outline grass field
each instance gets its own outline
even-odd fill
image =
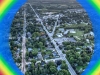
[[[84,33],[85,32],[78,30],[80,29],[75,29],[76,33],[69,33],[68,36],[77,36],[78,38],[82,38],[81,37]]]

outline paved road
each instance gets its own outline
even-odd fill
[[[21,69],[24,74],[25,74],[26,70],[25,66],[26,62],[25,58],[26,50],[26,44],[25,46],[26,42],[26,11],[24,7],[24,24],[23,29],[22,42],[22,65]]]
[[[62,53],[62,52],[59,48],[59,47],[54,40],[51,35],[46,28],[43,23],[41,19],[37,13],[36,12],[31,5],[32,4],[29,4],[33,11],[36,15],[38,19],[40,19],[41,24],[43,27],[43,28],[49,37],[52,43],[54,44],[55,48],[57,51],[61,59],[62,57],[62,60],[65,60],[67,65],[68,65],[69,71],[71,74],[72,75],[78,75],[76,73],[66,58],[66,55]]]
[[[56,28],[58,21],[59,17],[57,17],[57,22],[56,20],[55,25],[51,34],[51,36],[53,36],[56,29]]]

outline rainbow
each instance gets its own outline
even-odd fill
[[[95,48],[94,52],[95,51],[90,63],[89,64],[88,66],[82,74],[83,75],[100,75],[100,0],[78,0],[78,2],[82,4],[82,5],[86,10],[88,12],[88,16],[89,15],[92,22],[93,29],[94,31],[95,36],[96,34],[95,39],[95,46],[94,50]]]
[[[6,54],[7,48],[3,54],[2,52],[0,55],[0,75],[24,75],[17,69],[16,68],[18,67],[14,67],[16,66],[10,63],[9,64],[7,60],[11,60],[10,59],[4,58],[8,56],[3,56],[3,55],[5,52]],[[2,23],[1,21],[6,18],[7,17],[9,16],[6,16],[9,11],[17,2],[18,1],[22,2],[21,1],[24,3],[25,0],[0,0],[0,21],[1,23],[0,24],[1,28],[0,26],[0,29],[2,32],[4,27],[5,29],[4,25],[3,21]],[[84,75],[100,75],[100,55],[99,57],[100,54],[98,54],[98,57],[97,54],[95,54],[94,57],[93,62],[94,62],[93,64],[91,60],[90,65],[83,74]],[[97,12],[95,13],[100,15],[100,0],[79,0],[82,2],[80,3],[85,2],[83,5],[86,4],[87,6],[91,5],[89,9],[93,9],[92,8],[96,11],[92,11],[94,12],[92,13]],[[95,24],[94,22],[94,27],[100,28],[99,25],[100,27],[100,23]],[[95,35],[97,34],[98,35],[100,31],[100,29],[98,29],[95,33]],[[3,34],[4,35],[3,33],[0,37],[1,38],[0,41],[2,41],[3,38]],[[97,53],[100,53],[100,50],[95,50]],[[98,40],[99,42],[100,38],[99,36],[95,36],[96,37],[94,38],[99,38],[99,40]],[[4,49],[0,48],[0,50],[4,51]],[[96,17],[92,16],[90,17],[96,18],[97,16]],[[5,31],[5,35],[7,33],[9,33]],[[96,49],[98,49],[98,47],[100,47],[99,45]],[[3,47],[4,48],[2,44],[1,47]],[[15,14],[10,14],[13,15]],[[9,21],[11,21],[10,19]],[[5,43],[7,43],[6,41]],[[100,45],[100,42],[99,43]]]
[[[100,75],[100,60],[98,60],[96,64],[93,68],[88,74],[89,75]]]
[[[1,22],[7,14],[8,12],[11,8],[11,6],[12,8],[14,4],[17,3],[17,0],[0,0],[0,22]],[[9,64],[7,62],[1,54],[0,55],[0,75],[19,75],[15,72],[17,71],[14,71],[13,67]],[[0,23],[0,24],[1,25],[3,24]]]
[[[27,0],[0,0],[0,37],[1,35],[0,40],[0,75],[24,75],[22,73],[18,68],[14,62],[12,58],[11,53],[9,47],[9,41],[7,41],[6,37],[4,40],[4,38],[5,34],[9,34],[9,30],[7,30],[7,28],[10,29],[10,26],[14,15],[17,11],[26,1]],[[10,16],[10,17],[8,20],[7,18]],[[10,12],[12,13],[9,13]],[[5,40],[6,39],[6,42]]]
[[[19,75],[14,71],[13,67],[10,66],[3,57],[3,56],[0,55],[0,75]]]
[[[93,6],[100,15],[100,0],[88,0],[88,1],[92,6],[92,8]]]
[[[0,0],[0,22],[9,10],[17,1],[18,0]]]

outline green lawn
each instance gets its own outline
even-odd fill
[[[48,50],[46,52],[47,56],[48,55],[52,54],[52,51]]]
[[[80,29],[75,29],[76,33],[69,33],[68,36],[73,36],[71,35],[76,36],[79,38],[81,38],[81,37],[84,33],[85,32],[78,30]]]

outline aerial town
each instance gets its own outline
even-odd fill
[[[10,48],[12,53],[13,58],[16,64],[22,72],[26,75],[80,75],[85,69],[89,63],[91,59],[93,52],[94,54],[93,48],[94,50],[94,34],[92,29],[92,25],[88,16],[85,10],[76,2],[71,2],[66,4],[66,1],[61,0],[57,0],[59,1],[57,3],[56,0],[53,0],[53,2],[48,0],[41,1],[31,0],[22,6],[18,12],[17,12],[13,21],[9,37]]]

